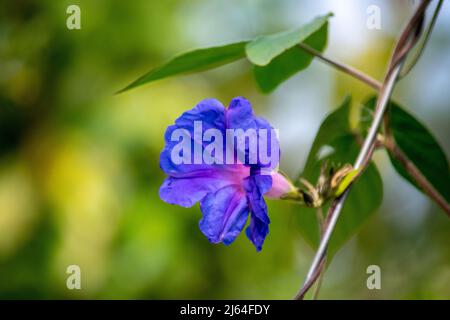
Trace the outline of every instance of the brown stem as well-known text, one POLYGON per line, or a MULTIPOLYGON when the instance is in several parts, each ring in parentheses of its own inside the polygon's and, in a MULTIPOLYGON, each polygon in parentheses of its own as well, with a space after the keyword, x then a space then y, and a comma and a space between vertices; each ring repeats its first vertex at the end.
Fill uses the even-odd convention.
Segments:
POLYGON ((324 260, 324 267, 321 268, 319 277, 317 281, 316 287, 315 287, 313 295, 312 300, 317 300, 322 284, 325 272, 324 273, 327 259, 325 255, 324 260))
MULTIPOLYGON (((293 299, 298 300, 303 300, 305 295, 309 290, 314 283, 319 279, 318 287, 313 295, 313 299, 316 299, 321 285, 320 283, 322 279, 325 270, 326 262, 326 251, 315 273, 310 280, 306 282, 293 299)), ((319 228, 319 232, 322 238, 323 234, 327 227, 329 222, 329 216, 324 218, 322 208, 317 208, 317 217, 319 228)))
MULTIPOLYGON (((422 0, 415 12, 415 13, 406 26, 399 39, 398 40, 390 60, 388 71, 386 75, 385 79, 389 78, 394 69, 399 63, 403 62, 406 56, 414 46, 415 46, 419 39, 423 29, 424 19, 426 9, 430 3, 431 0, 422 0)), ((384 125, 383 125, 386 137, 387 136, 391 135, 390 128, 390 115, 387 111, 384 116, 384 125)), ((408 72, 411 70, 410 68, 408 72)))
POLYGON ((380 82, 359 70, 355 68, 336 61, 323 55, 322 53, 307 45, 303 43, 298 44, 298 46, 305 51, 310 54, 316 57, 324 62, 349 75, 363 82, 378 91, 380 90, 382 84, 380 82))
POLYGON ((424 36, 424 40, 422 42, 418 51, 411 62, 404 68, 398 78, 402 78, 406 76, 416 64, 420 58, 429 39, 435 25, 436 21, 443 3, 443 0, 439 0, 439 1, 436 7, 431 21, 424 36))
POLYGON ((399 161, 407 172, 421 188, 424 192, 440 206, 450 218, 450 204, 446 200, 434 187, 414 164, 410 160, 397 145, 392 137, 387 137, 385 141, 385 145, 386 149, 390 151, 393 156, 399 161))
MULTIPOLYGON (((317 300, 321 287, 323 280, 326 263, 326 255, 324 258, 324 263, 323 267, 320 268, 317 283, 313 293, 312 300, 317 300)), ((319 225, 319 231, 321 238, 323 234, 325 227, 325 219, 323 213, 322 207, 318 207, 316 211, 318 223, 319 225)))
POLYGON ((301 289, 296 295, 294 298, 296 300, 303 300, 305 295, 319 277, 323 270, 326 264, 326 258, 323 258, 320 263, 316 271, 312 277, 305 283, 301 289))

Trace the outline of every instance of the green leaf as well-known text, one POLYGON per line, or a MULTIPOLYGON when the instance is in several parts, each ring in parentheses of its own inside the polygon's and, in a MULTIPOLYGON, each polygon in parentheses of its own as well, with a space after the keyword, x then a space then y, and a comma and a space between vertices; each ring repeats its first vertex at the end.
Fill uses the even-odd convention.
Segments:
POLYGON ((327 34, 327 21, 331 14, 316 18, 310 23, 300 28, 294 30, 273 35, 260 37, 252 41, 246 41, 215 47, 194 50, 180 55, 162 65, 151 70, 117 93, 120 93, 150 82, 175 75, 195 73, 218 67, 244 58, 247 53, 248 60, 257 65, 266 65, 263 69, 255 68, 255 77, 263 92, 269 92, 292 75, 308 66, 313 57, 295 46, 301 42, 305 42, 317 50, 323 50, 326 44, 327 34))
POLYGON ((260 66, 268 65, 272 60, 287 50, 304 41, 324 26, 327 22, 331 14, 317 17, 311 22, 301 27, 292 30, 266 36, 261 36, 250 42, 246 46, 246 53, 249 60, 254 64, 260 66))
MULTIPOLYGON (((266 66, 254 66, 254 75, 258 85, 263 93, 269 93, 278 87, 282 83, 298 72, 307 68, 315 57, 298 47, 294 46, 275 58, 266 66)), ((327 35, 328 25, 326 22, 322 27, 305 40, 304 43, 321 52, 325 49, 327 41, 327 35)))
MULTIPOLYGON (((442 196, 450 203, 450 175, 449 164, 445 154, 437 141, 426 127, 399 105, 391 101, 389 106, 390 118, 390 127, 395 141, 397 145, 409 159, 421 172, 442 196)), ((389 156, 392 163, 397 172, 422 191, 411 176, 406 171, 400 162, 389 152, 389 156)), ((373 110, 377 99, 373 97, 365 104, 368 108, 373 110)))
MULTIPOLYGON (((328 116, 321 125, 312 147, 302 176, 311 182, 315 183, 320 173, 320 169, 324 161, 338 164, 353 163, 359 151, 360 147, 349 125, 350 99, 347 98, 342 105, 328 116), (333 152, 323 157, 319 158, 321 151, 325 146, 333 148, 333 152)), ((362 226, 381 204, 383 195, 382 182, 380 175, 374 164, 371 163, 358 179, 354 183, 347 198, 335 229, 330 240, 328 251, 329 257, 333 256, 362 226)), ((315 249, 319 242, 319 233, 315 210, 302 207, 298 216, 299 230, 304 237, 315 249)), ((322 210, 326 214, 330 203, 322 210)))
POLYGON ((136 87, 153 81, 172 76, 182 74, 188 74, 215 68, 238 60, 245 57, 245 47, 248 42, 246 41, 220 46, 194 50, 180 55, 160 66, 153 69, 123 89, 118 92, 119 93, 129 90, 136 87))
POLYGON ((271 92, 282 83, 298 72, 308 67, 312 61, 314 57, 297 46, 300 43, 304 43, 321 52, 325 49, 327 41, 328 25, 328 18, 333 14, 328 14, 323 16, 318 17, 311 22, 297 29, 267 36, 260 37, 247 44, 246 49, 247 58, 254 64, 254 75, 258 85, 263 93, 267 93, 271 92))

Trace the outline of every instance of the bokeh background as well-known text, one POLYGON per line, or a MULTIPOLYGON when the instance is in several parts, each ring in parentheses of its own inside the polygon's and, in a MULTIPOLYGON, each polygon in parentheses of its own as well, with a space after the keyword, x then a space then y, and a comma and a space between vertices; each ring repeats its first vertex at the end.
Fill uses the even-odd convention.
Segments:
MULTIPOLYGON (((348 0, 331 1, 295 0, 180 0, 150 1, 65 0, 53 1, 0 0, 0 298, 148 298, 152 299, 181 298, 221 298, 290 299, 300 286, 314 252, 302 239, 297 229, 298 207, 288 203, 270 202, 271 229, 262 252, 258 253, 242 234, 231 247, 210 244, 198 229, 199 208, 185 209, 163 203, 158 196, 158 189, 164 178, 158 164, 165 128, 182 113, 206 97, 215 97, 227 104, 233 96, 243 95, 251 100, 257 112, 279 129, 283 155, 281 168, 294 178, 301 172, 315 134, 324 116, 339 104, 347 93, 353 94, 355 109, 372 90, 315 60, 308 70, 293 77, 270 95, 262 95, 257 89, 248 63, 240 62, 196 75, 167 79, 118 95, 114 93, 143 73, 178 53, 188 49, 226 43, 301 25, 319 14, 333 11, 327 54, 357 67, 381 79, 395 39, 412 11, 414 1, 348 0), (66 267, 73 264, 81 266, 82 290, 66 289, 66 267), (82 29, 70 31, 66 27, 66 8, 72 4, 80 5, 82 29), (381 7, 382 30, 370 30, 366 27, 367 7, 372 4, 381 7)), ((382 151, 375 157, 384 178, 384 200, 381 208, 337 255, 326 273, 320 298, 375 299, 450 298, 450 222, 440 209, 395 173, 382 151), (382 290, 368 290, 366 268, 372 264, 380 265, 382 274, 382 290)), ((394 97, 426 124, 450 156, 450 89, 450 1, 445 1, 431 40, 420 62, 410 75, 398 84, 394 97)))

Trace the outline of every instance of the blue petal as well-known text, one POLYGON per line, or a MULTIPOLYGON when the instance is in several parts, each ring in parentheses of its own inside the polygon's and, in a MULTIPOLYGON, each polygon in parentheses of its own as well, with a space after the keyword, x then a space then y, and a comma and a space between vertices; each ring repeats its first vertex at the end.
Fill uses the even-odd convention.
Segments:
POLYGON ((261 250, 265 239, 269 231, 268 225, 270 222, 267 212, 267 206, 263 197, 264 194, 270 190, 272 184, 272 180, 271 176, 265 175, 252 175, 244 180, 244 188, 245 188, 251 212, 251 222, 246 231, 246 234, 249 239, 256 247, 257 251, 261 250))
POLYGON ((184 207, 192 207, 197 202, 204 198, 208 193, 213 192, 229 184, 229 181, 223 179, 205 176, 201 176, 197 177, 167 177, 159 189, 159 195, 162 200, 170 204, 175 204, 184 207))
POLYGON ((249 170, 245 171, 245 167, 241 165, 219 166, 217 168, 205 167, 198 165, 199 170, 168 176, 160 188, 159 193, 161 199, 166 202, 172 204, 176 204, 185 207, 190 207, 205 197, 209 193, 213 193, 226 186, 232 185, 239 186, 243 178, 249 174, 249 170))
MULTIPOLYGON (((221 103, 214 99, 205 99, 190 110, 185 112, 176 120, 174 125, 168 127, 165 134, 165 147, 161 153, 160 158, 160 167, 166 174, 170 174, 190 172, 196 170, 200 170, 199 166, 210 167, 213 165, 183 164, 176 164, 172 162, 171 155, 172 149, 180 142, 176 141, 171 141, 171 137, 174 130, 180 129, 184 129, 188 131, 192 139, 194 139, 194 121, 201 121, 203 132, 211 128, 219 129, 225 137, 226 122, 225 109, 221 103)), ((195 143, 199 143, 203 145, 203 141, 195 141, 195 143)), ((192 155, 194 148, 192 144, 192 155)))
POLYGON ((200 206, 203 216, 199 224, 201 230, 211 243, 216 243, 223 242, 226 246, 232 243, 245 226, 248 216, 249 210, 245 194, 240 190, 239 186, 229 186, 218 190, 217 192, 208 194, 201 202, 200 206))
POLYGON ((235 97, 230 103, 227 112, 228 128, 232 128, 235 129, 240 128, 244 130, 251 128, 256 129, 254 121, 255 117, 250 102, 246 99, 242 97, 235 97))
POLYGON ((267 214, 267 206, 263 197, 263 195, 269 191, 272 185, 272 177, 269 175, 258 175, 260 174, 250 176, 244 179, 243 185, 250 205, 251 212, 264 223, 269 224, 270 222, 269 218, 267 214))
POLYGON ((252 214, 251 216, 251 220, 250 224, 247 228, 246 230, 246 234, 249 240, 253 243, 256 248, 258 252, 262 250, 262 246, 267 235, 269 231, 268 224, 265 223, 260 220, 252 214))
MULTIPOLYGON (((278 166, 280 151, 278 137, 271 132, 273 128, 268 121, 260 117, 254 116, 253 110, 249 101, 242 97, 236 97, 231 102, 227 110, 226 116, 227 120, 227 128, 234 129, 241 129, 245 131, 249 129, 252 129, 256 131, 258 135, 258 149, 263 142, 267 142, 267 149, 268 155, 278 150, 278 155, 276 158, 276 163, 265 164, 263 165, 258 153, 256 157, 258 160, 256 166, 259 167, 270 167, 272 170, 278 166), (259 133, 261 129, 267 130, 267 141, 263 141, 262 137, 259 133), (273 141, 275 149, 272 152, 272 147, 271 142, 273 141)), ((247 144, 244 150, 238 150, 236 152, 245 153, 246 158, 246 165, 249 158, 249 149, 247 144)))

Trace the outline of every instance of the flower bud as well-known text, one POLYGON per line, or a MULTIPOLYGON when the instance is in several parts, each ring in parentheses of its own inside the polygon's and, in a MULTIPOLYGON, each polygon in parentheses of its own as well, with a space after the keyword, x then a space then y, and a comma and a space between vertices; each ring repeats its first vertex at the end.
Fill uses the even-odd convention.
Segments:
POLYGON ((272 186, 271 188, 264 196, 270 199, 277 199, 284 198, 288 196, 293 193, 297 193, 297 189, 286 176, 278 172, 273 172, 272 174, 271 172, 272 182, 272 186))

